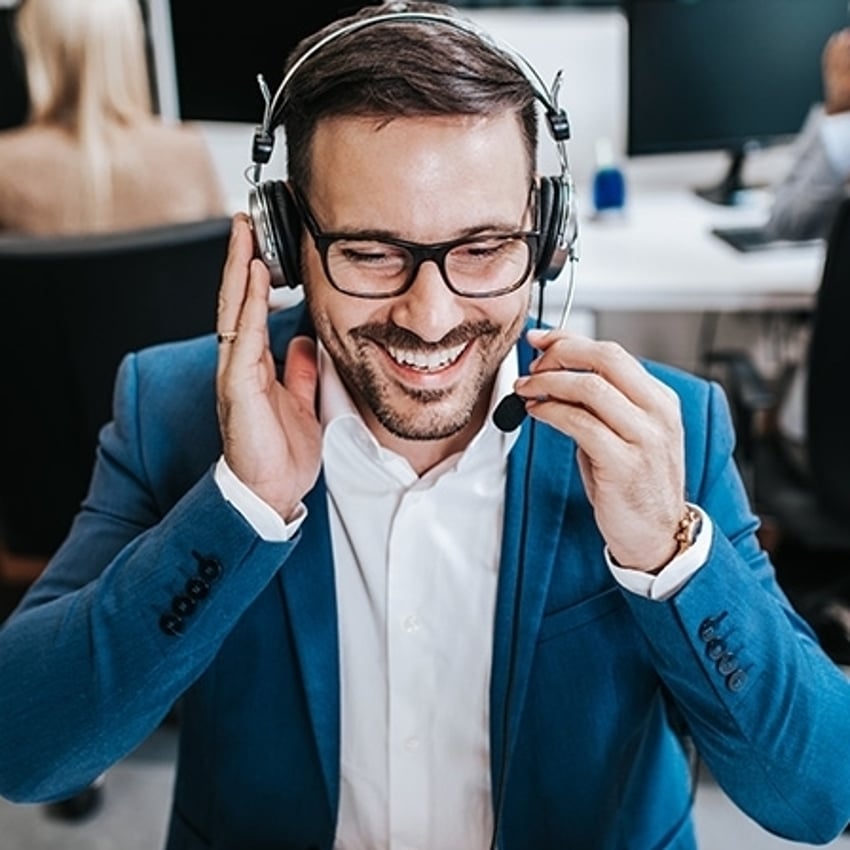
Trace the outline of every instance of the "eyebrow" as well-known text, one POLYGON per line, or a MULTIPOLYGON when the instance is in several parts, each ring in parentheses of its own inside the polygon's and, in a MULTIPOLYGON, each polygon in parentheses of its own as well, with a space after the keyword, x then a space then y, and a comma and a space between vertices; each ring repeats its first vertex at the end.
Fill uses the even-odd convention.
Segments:
MULTIPOLYGON (((398 241, 420 244, 405 235, 388 229, 375 228, 362 230, 346 229, 321 232, 324 236, 342 237, 355 240, 398 241)), ((507 224, 491 222, 463 228, 452 236, 438 240, 433 244, 440 244, 487 234, 499 235, 519 232, 523 229, 516 223, 507 224)))

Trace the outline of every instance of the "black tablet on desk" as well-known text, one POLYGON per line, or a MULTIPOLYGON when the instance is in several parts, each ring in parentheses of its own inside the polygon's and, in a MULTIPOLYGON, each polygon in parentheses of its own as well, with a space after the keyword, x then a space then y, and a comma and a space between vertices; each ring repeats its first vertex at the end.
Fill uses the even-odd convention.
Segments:
POLYGON ((776 249, 792 249, 804 247, 813 247, 823 244, 823 239, 797 240, 776 239, 767 228, 761 225, 753 225, 749 226, 725 227, 712 227, 712 233, 740 252, 749 252, 776 249))

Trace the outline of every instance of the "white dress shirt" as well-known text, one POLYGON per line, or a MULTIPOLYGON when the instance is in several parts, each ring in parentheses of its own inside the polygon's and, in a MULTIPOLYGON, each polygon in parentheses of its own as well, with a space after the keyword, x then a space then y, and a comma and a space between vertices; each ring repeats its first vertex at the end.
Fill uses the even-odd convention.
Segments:
MULTIPOLYGON (((404 458, 380 446, 363 423, 326 352, 320 347, 320 407, 324 431, 323 458, 329 503, 339 622, 341 689, 341 796, 335 850, 488 850, 493 828, 489 759, 489 691, 492 642, 508 453, 518 433, 504 434, 488 420, 467 448, 419 477, 404 458)), ((605 553, 615 578, 631 590, 658 599, 675 592, 706 559, 712 526, 705 516, 698 542, 656 577, 617 567, 605 553)), ((215 474, 223 493, 267 539, 288 539, 304 519, 304 512, 288 525, 238 481, 222 459, 215 474)), ((511 391, 518 369, 513 355, 500 368, 493 397, 497 399, 511 391)))

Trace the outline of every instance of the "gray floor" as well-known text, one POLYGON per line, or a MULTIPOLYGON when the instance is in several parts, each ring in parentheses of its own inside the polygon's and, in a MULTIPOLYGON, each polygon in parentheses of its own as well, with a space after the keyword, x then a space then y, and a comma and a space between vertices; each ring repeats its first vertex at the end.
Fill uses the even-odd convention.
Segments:
MULTIPOLYGON (((174 729, 165 726, 133 754, 106 775, 103 808, 90 820, 75 824, 57 822, 48 818, 41 806, 15 805, 0 800, 0 849, 5 850, 161 850, 165 834, 168 800, 173 779, 174 729)), ((778 850, 815 846, 792 843, 770 835, 733 807, 708 777, 701 782, 697 797, 696 818, 701 850, 778 850)), ((846 835, 825 846, 850 850, 850 835, 846 835)))

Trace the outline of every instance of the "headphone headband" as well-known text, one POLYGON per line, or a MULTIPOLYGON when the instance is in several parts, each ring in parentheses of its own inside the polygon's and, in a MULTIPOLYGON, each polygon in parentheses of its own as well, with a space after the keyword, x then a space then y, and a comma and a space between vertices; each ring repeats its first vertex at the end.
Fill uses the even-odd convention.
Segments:
MULTIPOLYGON (((448 26, 465 32, 479 39, 510 60, 531 86, 538 101, 543 105, 551 135, 558 146, 561 171, 568 171, 568 162, 565 144, 571 134, 568 116, 558 103, 562 71, 557 74, 551 90, 546 85, 537 71, 525 57, 505 42, 497 41, 493 36, 466 19, 435 13, 398 11, 356 20, 325 35, 298 57, 286 72, 274 94, 270 95, 269 90, 262 75, 258 75, 258 80, 265 103, 263 118, 255 134, 270 139, 275 125, 275 120, 283 106, 283 99, 291 79, 310 58, 321 51, 329 44, 359 30, 386 23, 412 22, 435 23, 448 26)), ((271 154, 271 146, 255 143, 253 161, 256 169, 268 162, 271 154)), ((254 182, 259 181, 259 173, 255 170, 254 182)))
POLYGON ((537 71, 523 55, 466 19, 437 13, 400 10, 355 20, 328 33, 303 52, 288 69, 273 96, 261 74, 257 78, 265 104, 262 122, 255 130, 252 148, 252 164, 245 174, 253 188, 249 198, 249 208, 260 253, 272 269, 273 281, 279 284, 284 280, 293 286, 294 269, 293 254, 297 255, 296 227, 291 223, 294 213, 285 187, 260 182, 262 167, 270 160, 274 145, 275 122, 282 112, 287 90, 292 79, 308 60, 334 42, 348 35, 373 26, 397 23, 439 24, 470 34, 507 59, 527 81, 539 103, 543 106, 549 132, 557 148, 560 170, 558 177, 542 178, 537 204, 541 209, 539 226, 543 235, 541 255, 535 269, 536 276, 543 281, 552 279, 560 273, 566 260, 576 261, 577 224, 573 197, 574 191, 565 144, 571 134, 568 116, 558 103, 562 72, 557 73, 551 90, 547 88, 537 71))

